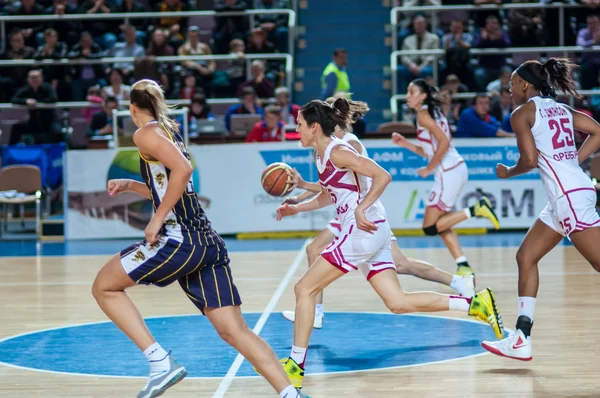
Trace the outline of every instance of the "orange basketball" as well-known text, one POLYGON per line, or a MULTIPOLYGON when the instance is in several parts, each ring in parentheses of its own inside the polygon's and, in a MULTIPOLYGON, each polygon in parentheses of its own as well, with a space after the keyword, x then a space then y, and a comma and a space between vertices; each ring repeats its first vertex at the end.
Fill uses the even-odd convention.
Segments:
POLYGON ((287 169, 291 170, 290 166, 281 162, 273 163, 267 166, 262 173, 261 182, 263 189, 269 194, 273 196, 279 196, 279 197, 287 195, 292 189, 292 184, 287 182, 288 178, 287 169))

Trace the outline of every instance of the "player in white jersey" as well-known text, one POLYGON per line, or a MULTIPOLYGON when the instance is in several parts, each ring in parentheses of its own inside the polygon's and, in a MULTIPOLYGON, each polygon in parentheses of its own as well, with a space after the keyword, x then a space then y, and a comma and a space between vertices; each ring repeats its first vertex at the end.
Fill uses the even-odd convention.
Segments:
POLYGON ((498 355, 526 361, 532 359, 531 331, 539 282, 538 262, 566 236, 596 271, 600 271, 600 251, 597 246, 600 241, 600 219, 595 209, 596 193, 592 182, 579 165, 600 148, 600 125, 590 117, 555 101, 555 88, 577 97, 576 85, 572 78, 572 70, 576 66, 566 59, 549 58, 545 63, 527 61, 514 71, 511 78, 511 95, 516 108, 511 115, 511 125, 516 135, 520 158, 513 168, 498 163, 496 171, 499 178, 508 178, 524 174, 538 167, 549 202, 526 235, 516 255, 519 270, 518 293, 518 317, 515 333, 498 342, 482 342, 483 347, 498 355), (578 151, 575 146, 574 130, 589 133, 588 137, 578 151))
MULTIPOLYGON (((465 276, 453 275, 441 270, 426 262, 406 257, 399 248, 396 238, 392 234, 391 251, 397 274, 412 275, 427 280, 440 283, 449 286, 462 296, 471 297, 475 294, 473 276, 465 276)), ((316 260, 321 253, 341 232, 341 224, 337 217, 330 221, 326 228, 317 235, 306 248, 307 259, 309 267, 316 260)), ((290 176, 290 182, 306 191, 296 197, 286 198, 283 203, 297 204, 312 197, 321 191, 321 185, 304 181, 298 172, 293 170, 290 176)), ((356 135, 344 131, 336 126, 334 135, 348 143, 362 156, 368 157, 368 151, 356 135)), ((324 319, 323 291, 316 296, 315 316, 313 326, 318 329, 322 328, 324 319)), ((295 318, 295 311, 282 311, 282 317, 293 322, 295 318)), ((325 102, 333 103, 336 98, 330 98, 325 102)), ((365 115, 354 115, 360 117, 365 115)))
POLYGON ((341 227, 341 233, 321 254, 295 286, 296 304, 295 312, 294 341, 289 358, 281 361, 294 387, 301 388, 308 344, 314 320, 316 295, 334 281, 349 272, 360 269, 387 307, 394 313, 425 312, 455 310, 464 312, 483 322, 490 323, 498 339, 503 336, 502 321, 495 303, 494 296, 490 289, 485 289, 471 298, 445 295, 429 292, 406 293, 401 289, 390 249, 391 231, 383 208, 378 200, 391 180, 391 176, 371 159, 359 155, 350 144, 333 136, 336 125, 346 131, 356 112, 364 113, 368 109, 365 103, 339 98, 331 105, 318 99, 307 103, 300 110, 297 129, 302 146, 315 148, 315 157, 322 189, 312 200, 296 205, 284 204, 277 209, 277 220, 302 212, 315 210, 333 204, 336 208, 341 227))
POLYGON ((437 96, 437 89, 428 84, 424 79, 415 79, 409 84, 406 97, 408 106, 417 111, 417 144, 414 144, 398 133, 393 133, 392 142, 430 160, 428 165, 418 170, 418 174, 426 179, 430 174, 434 173, 434 183, 426 201, 426 208, 423 220, 423 230, 426 235, 431 236, 439 235, 456 261, 458 275, 475 275, 461 249, 456 232, 451 227, 473 216, 489 218, 496 230, 500 227, 499 221, 493 210, 490 202, 486 197, 482 197, 475 205, 456 212, 451 212, 458 199, 460 193, 468 178, 468 172, 466 164, 451 142, 451 136, 447 120, 441 109, 441 103, 437 96))

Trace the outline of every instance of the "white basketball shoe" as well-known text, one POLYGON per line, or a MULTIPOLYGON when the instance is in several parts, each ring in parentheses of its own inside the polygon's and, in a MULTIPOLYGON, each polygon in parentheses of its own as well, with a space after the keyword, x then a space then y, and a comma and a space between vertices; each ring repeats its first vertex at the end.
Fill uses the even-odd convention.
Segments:
POLYGON ((496 355, 523 361, 528 361, 532 360, 532 345, 531 338, 526 338, 521 330, 517 330, 516 332, 501 340, 497 341, 483 341, 481 345, 488 351, 496 355))
MULTIPOLYGON (((323 327, 324 315, 323 313, 319 314, 315 314, 314 322, 313 324, 313 328, 320 329, 323 327)), ((286 319, 292 322, 296 321, 295 320, 295 312, 293 311, 282 311, 282 316, 286 319)))

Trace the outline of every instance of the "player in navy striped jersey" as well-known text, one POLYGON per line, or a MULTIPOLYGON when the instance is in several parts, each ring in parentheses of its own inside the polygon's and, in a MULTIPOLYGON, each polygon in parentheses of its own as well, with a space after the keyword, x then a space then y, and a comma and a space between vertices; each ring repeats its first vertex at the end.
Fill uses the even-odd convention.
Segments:
POLYGON ((93 286, 93 294, 102 310, 146 355, 150 366, 150 377, 137 398, 149 398, 158 396, 185 377, 186 369, 175 362, 171 355, 160 346, 147 328, 141 315, 124 290, 138 284, 149 284, 163 287, 177 281, 188 297, 207 317, 222 338, 240 352, 269 382, 281 397, 293 398, 301 396, 291 384, 271 348, 247 327, 241 313, 241 299, 233 280, 226 246, 220 236, 212 227, 197 198, 192 179, 193 170, 187 150, 178 131, 178 125, 167 117, 168 109, 164 101, 164 94, 158 84, 150 80, 141 80, 132 86, 130 97, 132 118, 138 128, 133 137, 139 152, 142 177, 145 183, 129 180, 110 180, 107 191, 112 195, 127 191, 135 192, 153 201, 154 215, 145 230, 145 241, 130 246, 111 258, 98 274, 93 286))

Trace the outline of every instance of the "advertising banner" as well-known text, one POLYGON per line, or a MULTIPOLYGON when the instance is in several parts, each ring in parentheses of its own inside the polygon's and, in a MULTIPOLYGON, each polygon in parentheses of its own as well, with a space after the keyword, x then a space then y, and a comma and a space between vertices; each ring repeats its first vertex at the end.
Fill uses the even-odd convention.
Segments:
MULTIPOLYGON (((195 167, 194 181, 200 200, 215 228, 224 235, 245 232, 296 231, 320 230, 335 216, 335 208, 331 206, 312 213, 305 213, 276 222, 275 210, 282 200, 265 193, 260 184, 261 173, 269 163, 284 162, 297 169, 306 181, 318 181, 312 150, 301 148, 298 142, 191 146, 189 150, 195 167)), ((106 182, 113 178, 131 178, 140 181, 138 151, 130 148, 118 150, 100 150, 68 151, 66 159, 66 184, 68 200, 68 212, 66 218, 67 239, 133 237, 143 237, 143 231, 153 212, 149 201, 134 194, 126 194, 110 197, 106 192, 106 182)), ((508 180, 497 180, 495 169, 497 163, 512 165, 518 160, 519 154, 514 141, 509 139, 488 139, 466 140, 457 139, 453 141, 469 168, 469 180, 463 189, 456 205, 457 209, 471 205, 483 194, 489 197, 496 209, 502 228, 528 228, 547 203, 537 169, 526 175, 508 180)), ((388 141, 380 140, 364 140, 369 156, 390 173, 392 181, 381 198, 392 229, 420 229, 425 208, 424 204, 433 181, 433 175, 423 180, 416 171, 426 164, 426 160, 388 141)), ((487 220, 470 219, 459 226, 492 228, 487 220)), ((296 190, 290 195, 298 195, 302 191, 296 190)))

